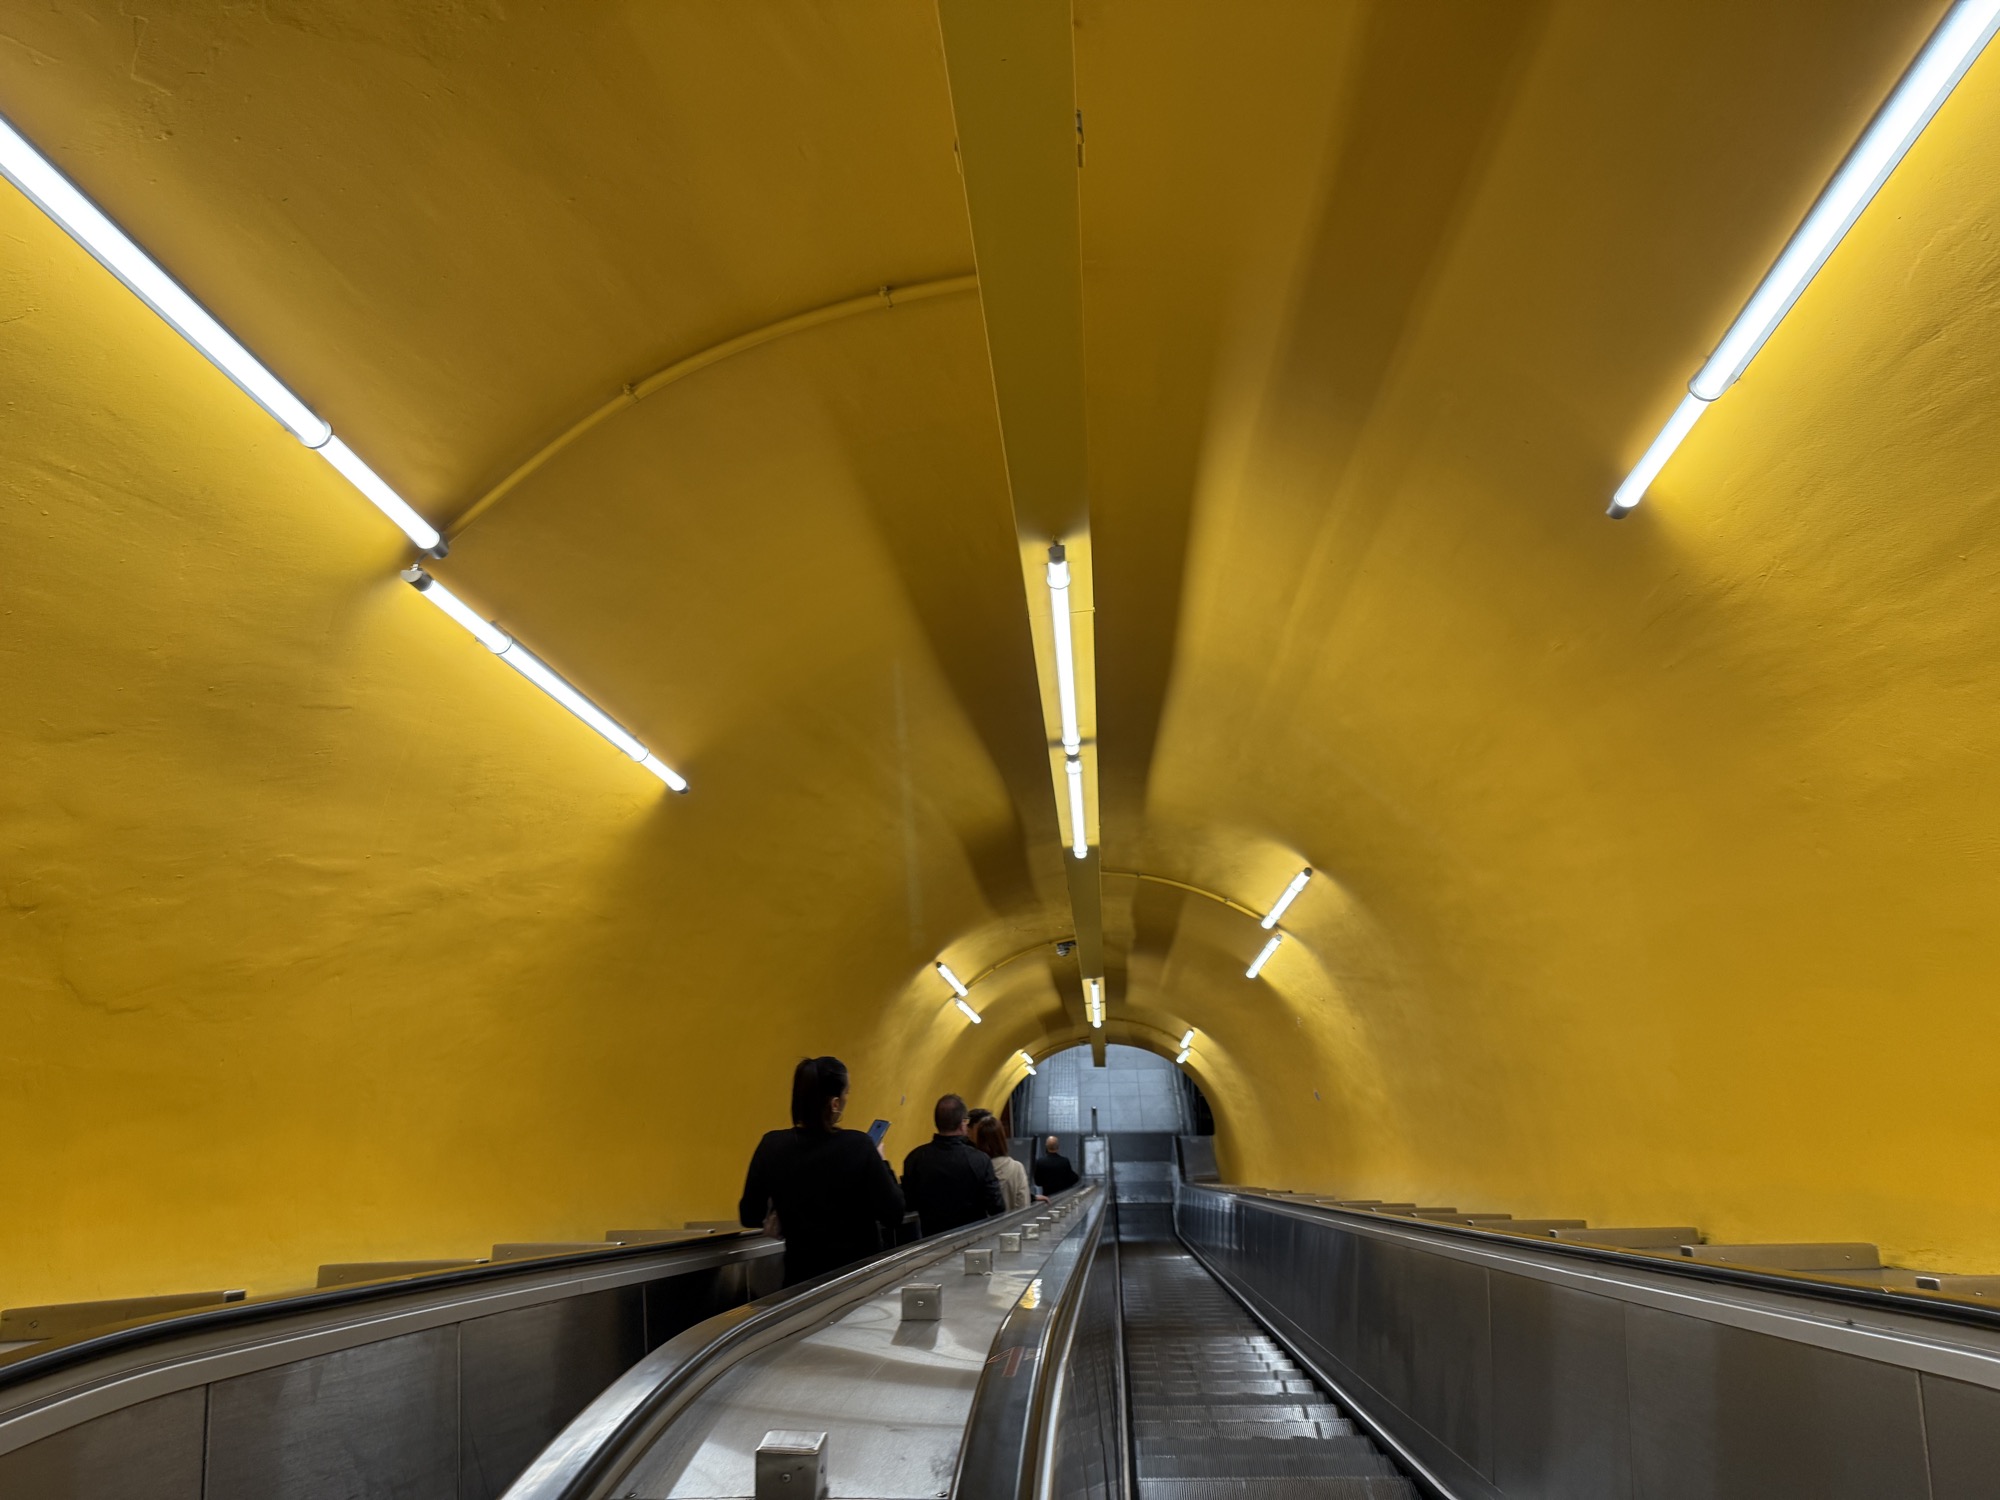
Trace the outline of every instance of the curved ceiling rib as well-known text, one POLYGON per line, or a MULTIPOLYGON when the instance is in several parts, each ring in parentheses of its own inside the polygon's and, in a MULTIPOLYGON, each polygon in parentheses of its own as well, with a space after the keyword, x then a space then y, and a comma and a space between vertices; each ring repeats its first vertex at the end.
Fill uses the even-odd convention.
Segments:
POLYGON ((802 331, 870 311, 887 310, 902 304, 977 291, 977 274, 964 274, 903 285, 883 284, 869 292, 807 310, 745 332, 688 355, 639 380, 622 386, 619 394, 567 428, 475 500, 446 528, 446 536, 455 538, 549 460, 606 419, 642 401, 687 376, 749 350, 802 331))
MULTIPOLYGON (((1188 882, 1140 871, 1121 869, 1103 869, 1102 878, 1146 883, 1195 895, 1260 925, 1264 917, 1257 910, 1220 893, 1188 882)), ((1020 948, 963 976, 953 969, 945 982, 952 987, 957 999, 962 1002, 985 981, 1027 957, 1047 950, 1066 940, 1052 936, 1020 948)), ((1154 1027, 1153 1022, 1139 1018, 1152 1012, 1153 1007, 1134 1005, 1128 992, 1121 1004, 1122 1020, 1127 1025, 1160 1030, 1163 1035, 1173 1035, 1171 1027, 1154 1027)), ((1083 1033, 1088 1041, 1100 1043, 1108 1038, 1101 1028, 1086 1028, 1083 1033)), ((928 972, 935 975, 949 965, 941 955, 928 972)))
MULTIPOLYGON (((1043 940, 1007 955, 962 979, 964 985, 968 991, 993 975, 1023 958, 1070 940, 1063 938, 1052 938, 1043 940)), ((936 964, 931 971, 936 973, 936 964)))
POLYGON ((1157 884, 1201 896, 1261 923, 1263 914, 1227 896, 1187 882, 1139 871, 1106 868, 1101 872, 1105 878, 1120 878, 1157 884))

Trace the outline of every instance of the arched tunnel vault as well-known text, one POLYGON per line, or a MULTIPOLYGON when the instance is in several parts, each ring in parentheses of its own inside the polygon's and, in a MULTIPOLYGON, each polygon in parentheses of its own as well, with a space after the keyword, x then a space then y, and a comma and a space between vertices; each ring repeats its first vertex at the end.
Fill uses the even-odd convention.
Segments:
POLYGON ((1244 1182, 1609 1221, 1700 1222, 1719 1238, 1877 1240, 1895 1261, 2000 1272, 1988 999, 2000 968, 1995 911, 2000 339, 2000 54, 1981 60, 1749 371, 1623 523, 1603 503, 1940 13, 1938 1, 1771 4, 1071 4, 1073 102, 1076 327, 1051 314, 1035 348, 1074 355, 1033 453, 1087 511, 1096 847, 1065 856, 1025 561, 1041 556, 1022 467, 1022 386, 994 374, 1025 302, 989 296, 1000 248, 969 204, 945 31, 930 0, 833 7, 148 6, 144 23, 96 1, 9 14, 0 109, 440 525, 631 381, 811 308, 977 269, 982 288, 804 326, 708 365, 583 432, 464 529, 435 571, 688 773, 692 794, 671 799, 399 582, 403 539, 20 197, 0 191, 0 1138, 9 1144, 0 1304, 308 1280, 319 1261, 451 1255, 729 1212, 754 1134, 781 1121, 791 1062, 831 1050, 906 1149, 947 1087, 999 1102, 1030 1056, 1101 1037, 1172 1055, 1188 1028, 1226 1172, 1244 1182), (1091 1033, 1071 958, 1082 890, 1094 900, 1111 1016, 1091 1033), (1302 864, 1318 871, 1257 980, 1258 914, 1302 864), (971 1025, 932 964, 978 977, 971 1025))

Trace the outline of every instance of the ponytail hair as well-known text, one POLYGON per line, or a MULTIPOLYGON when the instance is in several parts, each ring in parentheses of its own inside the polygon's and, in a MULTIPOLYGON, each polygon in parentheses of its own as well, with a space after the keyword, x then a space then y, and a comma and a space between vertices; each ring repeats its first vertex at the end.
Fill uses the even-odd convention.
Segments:
POLYGON ((846 1066, 834 1056, 802 1059, 795 1069, 792 1086, 791 1117, 795 1127, 826 1132, 832 1128, 831 1114, 833 1102, 849 1090, 849 1075, 846 1066))

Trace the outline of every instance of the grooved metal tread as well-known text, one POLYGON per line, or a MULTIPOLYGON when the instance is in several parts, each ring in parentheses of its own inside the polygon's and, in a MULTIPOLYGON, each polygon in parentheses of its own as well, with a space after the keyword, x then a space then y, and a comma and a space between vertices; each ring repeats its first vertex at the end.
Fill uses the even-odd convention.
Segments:
POLYGON ((1140 1500, 1418 1500, 1414 1487, 1308 1376, 1177 1243, 1133 1236, 1120 1244, 1128 1390, 1133 1428, 1134 1472, 1140 1500))
POLYGON ((1290 1478, 1155 1480, 1138 1480, 1139 1500, 1407 1500, 1416 1493, 1408 1480, 1398 1477, 1300 1477, 1290 1478))

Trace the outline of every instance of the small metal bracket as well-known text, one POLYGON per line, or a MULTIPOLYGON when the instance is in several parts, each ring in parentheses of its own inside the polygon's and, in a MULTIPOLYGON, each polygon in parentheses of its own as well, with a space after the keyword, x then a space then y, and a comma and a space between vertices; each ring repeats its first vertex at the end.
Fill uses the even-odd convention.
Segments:
POLYGON ((903 1321, 938 1321, 941 1317, 942 1287, 935 1283, 913 1283, 904 1286, 901 1291, 903 1321))

